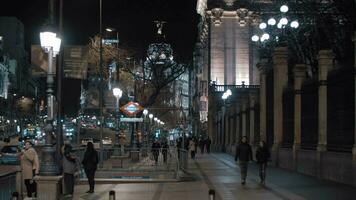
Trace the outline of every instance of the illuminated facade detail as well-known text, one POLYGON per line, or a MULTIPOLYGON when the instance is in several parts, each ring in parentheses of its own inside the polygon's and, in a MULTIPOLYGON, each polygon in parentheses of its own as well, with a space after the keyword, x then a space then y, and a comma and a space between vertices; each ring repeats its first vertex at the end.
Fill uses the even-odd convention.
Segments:
POLYGON ((243 83, 247 85, 252 84, 257 84, 258 82, 257 69, 253 67, 254 63, 255 51, 252 47, 250 40, 252 25, 258 21, 258 18, 250 11, 246 9, 239 9, 236 11, 225 11, 220 8, 216 8, 206 12, 211 19, 210 30, 210 80, 220 85, 240 85, 243 83))

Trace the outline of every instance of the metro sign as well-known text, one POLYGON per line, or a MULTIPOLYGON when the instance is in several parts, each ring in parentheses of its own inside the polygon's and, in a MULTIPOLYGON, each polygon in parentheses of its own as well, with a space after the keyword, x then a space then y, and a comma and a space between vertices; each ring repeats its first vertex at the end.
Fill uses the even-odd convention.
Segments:
POLYGON ((139 104, 136 102, 132 102, 132 101, 128 103, 120 108, 120 110, 126 114, 126 115, 131 116, 135 116, 135 115, 143 110, 143 107, 139 104))

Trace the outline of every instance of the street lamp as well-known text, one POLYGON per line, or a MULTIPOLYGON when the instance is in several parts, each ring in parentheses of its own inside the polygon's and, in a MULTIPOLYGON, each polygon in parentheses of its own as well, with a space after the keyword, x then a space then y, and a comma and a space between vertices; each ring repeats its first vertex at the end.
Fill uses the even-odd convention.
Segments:
POLYGON ((143 155, 146 156, 147 156, 147 151, 149 144, 148 146, 148 141, 147 126, 147 119, 148 111, 149 110, 145 109, 143 111, 144 118, 143 121, 144 119, 143 124, 143 131, 140 131, 143 133, 144 139, 146 143, 143 144, 146 144, 146 148, 144 148, 143 155))
POLYGON ((48 53, 48 59, 47 82, 47 116, 46 125, 44 129, 46 133, 45 144, 42 150, 42 159, 40 170, 41 175, 57 175, 59 171, 58 166, 55 161, 55 157, 56 152, 52 144, 52 136, 53 128, 52 124, 54 116, 54 109, 53 111, 54 104, 53 89, 54 79, 53 64, 53 60, 58 53, 60 49, 61 39, 56 36, 56 33, 47 31, 45 32, 41 32, 40 35, 41 46, 46 53, 48 53))
POLYGON ((232 95, 232 93, 230 89, 228 89, 223 93, 222 98, 224 103, 223 104, 222 111, 223 115, 222 113, 223 118, 222 123, 222 130, 223 128, 222 133, 224 134, 223 141, 224 141, 223 144, 223 151, 225 151, 225 118, 226 106, 225 102, 226 104, 226 99, 232 95))
MULTIPOLYGON (((122 96, 122 92, 123 93, 121 89, 119 88, 113 88, 113 94, 116 98, 117 117, 117 134, 115 138, 115 146, 117 147, 119 144, 119 136, 120 132, 118 131, 120 131, 119 126, 120 128, 120 117, 119 112, 120 114, 119 105, 119 101, 122 96)), ((118 152, 116 148, 115 149, 114 154, 118 155, 118 152)))
POLYGON ((267 21, 267 23, 262 21, 259 25, 257 31, 260 34, 254 34, 251 38, 252 41, 256 43, 258 42, 262 42, 263 43, 268 41, 271 39, 275 39, 276 42, 279 42, 279 35, 284 33, 287 28, 297 29, 299 27, 299 23, 297 20, 293 20, 293 21, 289 23, 290 17, 287 16, 287 12, 289 11, 289 7, 287 5, 283 5, 279 8, 280 12, 277 17, 270 17, 267 21))

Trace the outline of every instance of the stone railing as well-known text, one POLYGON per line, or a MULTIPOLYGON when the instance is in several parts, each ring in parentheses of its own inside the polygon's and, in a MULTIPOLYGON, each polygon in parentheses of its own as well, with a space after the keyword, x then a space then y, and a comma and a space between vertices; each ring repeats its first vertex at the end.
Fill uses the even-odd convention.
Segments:
POLYGON ((1 165, 0 174, 0 199, 11 199, 13 192, 17 192, 20 194, 22 193, 21 188, 22 188, 21 184, 22 184, 21 174, 21 170, 19 166, 11 166, 1 165))

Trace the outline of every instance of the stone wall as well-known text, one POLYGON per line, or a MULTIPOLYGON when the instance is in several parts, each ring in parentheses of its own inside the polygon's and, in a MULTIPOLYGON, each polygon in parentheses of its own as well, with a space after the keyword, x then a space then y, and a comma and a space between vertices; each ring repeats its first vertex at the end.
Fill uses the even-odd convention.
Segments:
POLYGON ((321 156, 321 178, 323 179, 330 180, 347 184, 352 185, 353 183, 353 171, 352 158, 352 154, 350 153, 327 152, 326 152, 321 156))
POLYGON ((279 153, 279 167, 290 170, 293 170, 293 152, 291 148, 280 148, 279 153))
POLYGON ((301 173, 313 176, 316 176, 317 172, 317 166, 316 151, 310 150, 298 150, 296 159, 298 164, 297 165, 297 171, 301 173))

